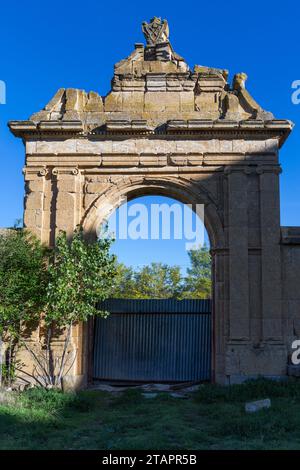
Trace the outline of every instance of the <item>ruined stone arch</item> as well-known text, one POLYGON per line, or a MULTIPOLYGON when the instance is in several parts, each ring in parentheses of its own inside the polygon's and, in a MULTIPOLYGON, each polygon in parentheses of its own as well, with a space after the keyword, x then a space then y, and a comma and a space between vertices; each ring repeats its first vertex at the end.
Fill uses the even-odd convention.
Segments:
POLYGON ((200 184, 193 183, 187 180, 176 178, 157 176, 156 178, 152 177, 144 177, 127 180, 122 180, 117 184, 111 184, 103 193, 99 195, 87 210, 82 219, 81 224, 86 234, 95 237, 97 227, 101 221, 106 220, 109 215, 123 203, 125 197, 129 201, 138 197, 146 195, 160 195, 167 196, 186 204, 191 204, 195 207, 196 204, 205 204, 205 209, 204 224, 209 236, 212 250, 224 247, 224 234, 221 220, 215 203, 200 184))
MULTIPOLYGON (((107 207, 113 209, 119 206, 124 196, 131 198, 147 194, 163 194, 188 203, 204 203, 206 207, 205 224, 211 240, 214 269, 214 380, 220 383, 233 383, 260 375, 282 377, 287 374, 287 364, 293 338, 300 335, 299 322, 300 301, 298 281, 300 274, 299 228, 280 227, 279 182, 280 168, 279 151, 293 128, 291 121, 275 118, 272 113, 263 110, 246 89, 247 74, 237 73, 229 84, 227 70, 196 65, 192 69, 171 47, 168 31, 164 29, 163 37, 151 33, 164 25, 156 18, 155 25, 150 22, 145 30, 147 45, 137 44, 129 56, 115 65, 111 91, 104 98, 94 91, 61 88, 44 108, 25 121, 10 121, 11 132, 24 140, 26 151, 25 176, 26 186, 24 224, 46 244, 53 244, 58 230, 64 230, 71 236, 75 227, 82 222, 85 231, 94 237, 97 223, 109 214, 107 207)), ((87 339, 82 327, 73 337, 80 352, 72 378, 86 379, 88 372, 87 339)))

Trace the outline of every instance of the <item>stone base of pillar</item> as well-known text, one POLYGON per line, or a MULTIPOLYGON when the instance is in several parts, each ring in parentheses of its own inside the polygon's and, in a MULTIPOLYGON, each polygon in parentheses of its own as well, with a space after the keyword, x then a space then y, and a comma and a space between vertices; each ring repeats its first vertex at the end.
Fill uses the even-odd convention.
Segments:
POLYGON ((84 373, 84 375, 67 375, 62 378, 62 388, 64 392, 73 391, 78 391, 86 388, 87 386, 87 377, 84 373))
POLYGON ((246 380, 262 377, 269 378, 279 378, 287 376, 288 353, 286 345, 282 343, 273 343, 261 343, 257 345, 245 344, 228 344, 227 349, 225 363, 225 374, 227 379, 226 383, 240 383, 246 380))

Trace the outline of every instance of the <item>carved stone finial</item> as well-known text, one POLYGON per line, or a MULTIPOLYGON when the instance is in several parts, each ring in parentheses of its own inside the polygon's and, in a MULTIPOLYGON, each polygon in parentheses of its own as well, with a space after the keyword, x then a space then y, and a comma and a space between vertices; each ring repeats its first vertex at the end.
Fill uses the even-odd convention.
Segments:
POLYGON ((245 89, 245 83, 248 77, 247 78, 247 74, 246 74, 242 72, 242 73, 235 74, 233 81, 233 89, 236 90, 245 89))
POLYGON ((161 43, 169 42, 169 28, 167 20, 163 20, 157 17, 153 17, 149 23, 143 22, 142 26, 142 30, 146 40, 148 46, 149 45, 154 46, 161 43))

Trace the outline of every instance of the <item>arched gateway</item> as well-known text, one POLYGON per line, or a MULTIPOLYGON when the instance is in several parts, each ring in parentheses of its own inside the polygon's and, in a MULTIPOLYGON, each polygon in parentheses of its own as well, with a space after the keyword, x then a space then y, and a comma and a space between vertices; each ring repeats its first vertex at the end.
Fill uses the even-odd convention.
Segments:
MULTIPOLYGON (((12 132, 24 140, 26 148, 26 165, 24 170, 26 185, 25 212, 24 217, 25 225, 39 236, 44 243, 53 244, 57 231, 62 229, 70 233, 79 222, 91 236, 95 236, 97 226, 110 210, 117 207, 124 196, 131 198, 146 194, 161 194, 173 197, 183 202, 205 204, 205 223, 212 244, 214 286, 213 367, 215 380, 220 383, 228 383, 259 375, 286 376, 291 342, 297 335, 300 298, 294 279, 300 272, 300 257, 297 230, 281 229, 279 215, 279 166, 278 151, 293 128, 290 121, 276 119, 257 104, 245 88, 246 74, 235 74, 232 86, 227 82, 228 71, 196 65, 192 71, 170 45, 167 22, 154 17, 149 24, 143 24, 147 45, 137 44, 128 58, 116 64, 110 93, 104 98, 95 93, 74 89, 60 89, 43 110, 35 114, 27 121, 14 121, 9 124, 12 132)), ((74 372, 74 384, 88 376, 89 329, 78 326, 73 336, 75 346, 81 351, 74 372)))

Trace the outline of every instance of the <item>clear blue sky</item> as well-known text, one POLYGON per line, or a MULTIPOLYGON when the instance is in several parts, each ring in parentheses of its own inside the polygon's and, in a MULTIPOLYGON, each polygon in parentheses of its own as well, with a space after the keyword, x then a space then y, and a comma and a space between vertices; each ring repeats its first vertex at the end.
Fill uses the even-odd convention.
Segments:
POLYGON ((204 245, 209 246, 209 239, 202 220, 191 208, 171 198, 158 196, 145 196, 134 199, 124 206, 127 216, 126 220, 121 209, 117 209, 108 222, 108 232, 115 235, 115 240, 111 250, 117 255, 119 260, 127 265, 132 265, 138 269, 153 262, 161 262, 180 265, 183 273, 189 265, 187 250, 204 245), (156 217, 155 207, 160 209, 159 215, 156 217), (140 236, 136 240, 134 236, 140 236))
MULTIPOLYGON (((244 2, 223 1, 205 2, 191 0, 186 3, 174 0, 145 2, 135 1, 121 1, 107 2, 87 0, 83 2, 53 0, 48 2, 30 1, 23 2, 1 2, 1 40, 0 79, 7 83, 7 104, 0 107, 0 227, 12 225, 15 219, 22 217, 23 197, 23 178, 21 173, 24 162, 23 142, 10 135, 5 124, 12 119, 26 119, 29 115, 43 107, 60 87, 72 87, 98 91, 102 96, 109 91, 114 63, 124 58, 132 51, 134 43, 143 41, 141 22, 155 15, 168 19, 170 27, 170 38, 174 48, 191 66, 198 64, 229 69, 231 78, 235 72, 245 71, 248 75, 247 87, 256 100, 266 109, 271 111, 279 118, 287 118, 295 121, 296 127, 281 152, 281 161, 284 169, 281 179, 281 221, 283 225, 300 225, 300 157, 300 107, 291 103, 291 83, 300 78, 299 30, 300 2, 287 0, 283 3, 277 4, 272 0, 244 2)), ((173 258, 174 252, 157 247, 157 257, 167 261, 173 258)), ((136 263, 142 262, 144 248, 139 249, 136 243, 136 263)), ((182 253, 178 258, 181 265, 187 262, 186 254, 182 253)))

